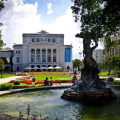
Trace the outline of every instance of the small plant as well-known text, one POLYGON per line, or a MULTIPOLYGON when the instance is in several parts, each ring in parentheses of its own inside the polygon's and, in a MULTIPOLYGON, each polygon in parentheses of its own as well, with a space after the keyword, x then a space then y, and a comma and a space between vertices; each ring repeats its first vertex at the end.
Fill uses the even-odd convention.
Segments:
POLYGON ((0 91, 5 90, 13 89, 12 88, 12 84, 8 83, 4 83, 6 84, 1 84, 0 87, 0 91))
POLYGON ((17 79, 15 82, 14 80, 14 85, 19 85, 20 83, 19 79, 18 81, 17 79))

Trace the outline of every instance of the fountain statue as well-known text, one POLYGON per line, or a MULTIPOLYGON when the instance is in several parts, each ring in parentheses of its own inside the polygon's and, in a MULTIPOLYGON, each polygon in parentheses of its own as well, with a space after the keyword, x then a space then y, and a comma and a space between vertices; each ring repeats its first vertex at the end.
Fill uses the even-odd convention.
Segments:
POLYGON ((99 39, 102 35, 99 33, 94 32, 90 32, 86 31, 88 32, 81 32, 81 33, 76 35, 76 37, 83 38, 83 49, 84 61, 83 59, 84 66, 81 70, 81 75, 80 79, 76 82, 74 82, 70 89, 65 90, 61 97, 62 98, 64 99, 77 101, 82 102, 88 104, 99 104, 104 103, 113 99, 117 97, 116 96, 114 92, 113 92, 111 88, 107 88, 105 83, 99 77, 99 75, 100 71, 99 71, 97 62, 93 59, 92 55, 93 51, 98 45, 98 37, 99 39), (95 44, 92 48, 90 45, 92 40, 93 40, 95 44))

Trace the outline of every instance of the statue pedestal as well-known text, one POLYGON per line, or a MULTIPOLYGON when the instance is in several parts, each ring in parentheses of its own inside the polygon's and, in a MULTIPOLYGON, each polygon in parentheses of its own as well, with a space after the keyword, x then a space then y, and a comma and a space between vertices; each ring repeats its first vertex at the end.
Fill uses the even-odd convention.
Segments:
POLYGON ((105 89, 95 90, 89 89, 85 91, 76 91, 72 89, 69 89, 65 90, 61 97, 62 98, 66 100, 81 102, 81 103, 86 104, 98 105, 106 103, 108 101, 110 101, 116 98, 116 96, 114 92, 113 92, 111 88, 103 88, 105 89))

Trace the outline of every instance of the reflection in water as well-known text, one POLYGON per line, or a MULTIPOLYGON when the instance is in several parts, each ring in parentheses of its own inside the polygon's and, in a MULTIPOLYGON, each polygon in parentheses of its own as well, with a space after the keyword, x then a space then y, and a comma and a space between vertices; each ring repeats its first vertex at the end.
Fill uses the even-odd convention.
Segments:
POLYGON ((1 97, 0 100, 0 112, 3 113, 9 114, 14 116, 18 116, 20 111, 26 112, 27 104, 30 104, 31 106, 31 113, 36 112, 43 115, 44 116, 49 118, 49 120, 55 120, 53 119, 58 118, 61 120, 120 120, 118 117, 119 117, 120 111, 119 106, 120 108, 120 101, 119 103, 120 97, 120 90, 115 90, 115 92, 118 96, 119 97, 115 100, 105 105, 99 106, 85 106, 79 103, 68 101, 60 98, 61 94, 63 93, 64 89, 56 89, 54 90, 45 90, 41 91, 25 92, 18 93, 1 97))

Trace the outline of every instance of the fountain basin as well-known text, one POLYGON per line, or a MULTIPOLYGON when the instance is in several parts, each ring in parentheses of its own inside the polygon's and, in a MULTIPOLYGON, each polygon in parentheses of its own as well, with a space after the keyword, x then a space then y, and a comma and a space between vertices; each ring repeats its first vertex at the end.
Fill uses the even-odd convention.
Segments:
POLYGON ((66 100, 76 101, 80 102, 84 104, 90 104, 97 105, 95 104, 99 105, 97 104, 103 104, 116 98, 116 96, 114 92, 113 92, 111 88, 103 88, 105 89, 95 90, 90 89, 83 91, 77 91, 73 89, 71 89, 65 90, 61 97, 62 98, 66 100))

